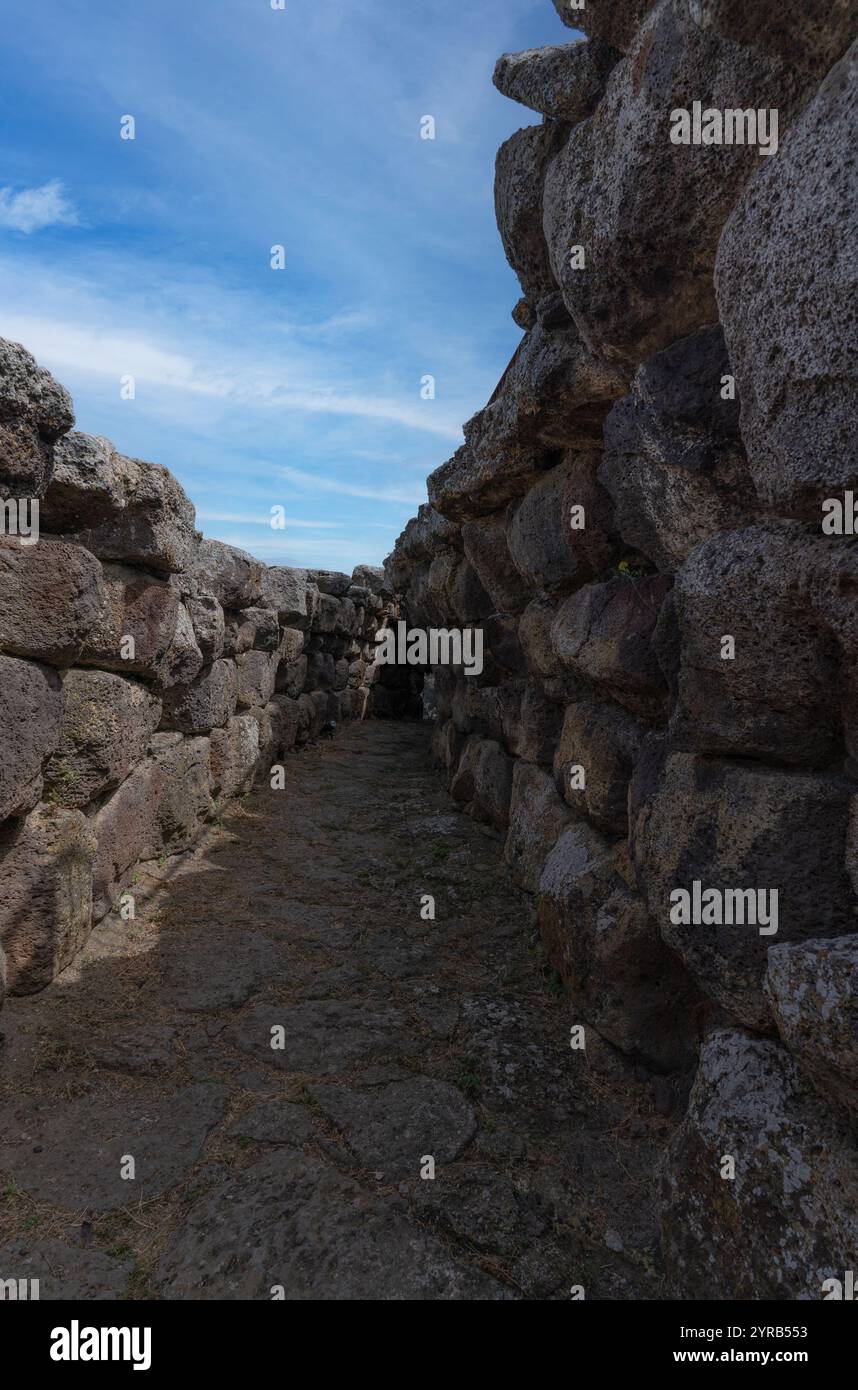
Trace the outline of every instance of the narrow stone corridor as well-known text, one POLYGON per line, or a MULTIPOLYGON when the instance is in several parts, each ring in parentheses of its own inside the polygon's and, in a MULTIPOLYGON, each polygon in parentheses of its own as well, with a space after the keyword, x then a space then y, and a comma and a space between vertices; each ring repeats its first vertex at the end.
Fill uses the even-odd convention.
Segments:
POLYGON ((511 885, 497 837, 456 810, 428 756, 428 725, 366 722, 286 758, 285 790, 262 787, 231 806, 195 852, 143 866, 134 885, 135 917, 105 917, 72 967, 42 994, 8 1000, 1 1024, 0 1277, 40 1278, 42 1298, 292 1299, 653 1299, 662 1295, 655 1216, 655 1164, 674 1123, 658 1084, 586 1030, 583 1050, 569 1045, 575 1020, 539 949, 532 901, 511 885))

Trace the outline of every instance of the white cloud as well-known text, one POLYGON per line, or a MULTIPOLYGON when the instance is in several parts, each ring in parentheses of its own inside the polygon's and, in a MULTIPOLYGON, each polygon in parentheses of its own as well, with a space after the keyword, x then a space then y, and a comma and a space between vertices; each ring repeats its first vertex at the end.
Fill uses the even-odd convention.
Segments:
POLYGON ((78 225, 78 215, 72 204, 66 199, 59 181, 53 180, 41 186, 15 192, 9 187, 0 188, 0 227, 21 232, 26 234, 54 225, 69 226, 78 225))
MULTIPOLYGON (((198 350, 210 353, 212 361, 195 360, 190 351, 174 351, 134 332, 116 332, 105 324, 55 320, 27 313, 3 312, 2 335, 23 343, 38 359, 57 372, 70 371, 91 373, 115 380, 129 373, 138 381, 192 395, 228 400, 233 406, 248 405, 290 412, 359 418, 400 425, 458 442, 462 431, 453 418, 428 401, 415 405, 401 399, 347 391, 341 384, 331 386, 312 377, 313 367, 301 363, 307 354, 296 345, 290 358, 286 351, 272 360, 228 349, 220 338, 211 340, 198 350), (284 385, 286 375, 299 378, 296 386, 284 385)), ((315 371, 325 369, 321 361, 315 371)))
POLYGON ((386 502, 400 503, 408 505, 417 505, 426 500, 425 489, 414 487, 407 489, 396 487, 368 487, 345 484, 337 479, 308 473, 290 466, 282 466, 278 471, 287 480, 312 491, 319 491, 386 502))
MULTIPOLYGON (((271 523, 270 515, 258 516, 243 514, 197 511, 196 516, 198 521, 248 525, 270 527, 271 523)), ((339 529, 348 524, 343 522, 326 522, 302 519, 291 519, 287 517, 285 530, 296 528, 315 530, 328 530, 339 529)))

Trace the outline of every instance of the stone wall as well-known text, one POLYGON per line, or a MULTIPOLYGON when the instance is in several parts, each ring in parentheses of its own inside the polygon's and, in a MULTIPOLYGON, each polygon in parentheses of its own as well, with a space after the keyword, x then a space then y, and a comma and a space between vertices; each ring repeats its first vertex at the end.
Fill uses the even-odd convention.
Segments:
POLYGON ((351 574, 266 566, 234 547, 202 537, 195 529, 194 507, 174 477, 164 467, 121 456, 108 440, 76 433, 68 394, 17 344, 0 340, 0 490, 6 522, 0 540, 0 991, 24 995, 42 988, 70 963, 96 921, 118 907, 140 861, 185 852, 226 802, 246 791, 288 752, 351 718, 365 718, 374 711, 374 632, 395 614, 381 569, 361 565, 351 574), (38 535, 27 536, 33 499, 39 503, 38 535))
POLYGON ((480 676, 445 665, 434 668, 435 752, 462 807, 501 834, 512 873, 535 896, 543 940, 580 1020, 643 1067, 695 1075, 686 1114, 662 1166, 663 1241, 676 1291, 689 1297, 820 1298, 822 1282, 852 1268, 858 1243, 858 966, 856 841, 858 552, 849 536, 823 530, 824 502, 858 486, 855 373, 856 199, 858 8, 853 0, 785 6, 770 0, 588 0, 583 9, 553 0, 565 24, 585 29, 589 40, 502 57, 494 75, 499 90, 544 116, 506 141, 497 158, 495 194, 500 236, 523 293, 512 314, 524 335, 487 406, 464 426, 465 444, 428 478, 429 501, 402 534, 385 570, 412 626, 481 628, 487 651, 480 676), (778 146, 672 143, 672 111, 777 108, 778 146), (717 890, 778 892, 777 931, 709 919, 685 926, 672 893, 717 890))

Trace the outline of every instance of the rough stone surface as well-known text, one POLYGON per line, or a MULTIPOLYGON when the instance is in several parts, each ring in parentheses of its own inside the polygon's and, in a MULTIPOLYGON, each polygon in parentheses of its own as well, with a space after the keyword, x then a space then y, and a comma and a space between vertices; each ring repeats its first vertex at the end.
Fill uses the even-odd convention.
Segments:
POLYGON ((188 685, 176 686, 164 691, 161 729, 175 729, 190 734, 200 734, 224 726, 234 713, 238 695, 238 680, 235 663, 225 660, 219 660, 203 670, 199 676, 188 685))
POLYGON ((297 1155, 271 1155, 203 1200, 190 1213, 185 1228, 166 1253, 157 1273, 162 1298, 237 1299, 270 1298, 272 1285, 280 1284, 291 1301, 359 1300, 490 1299, 504 1297, 504 1288, 488 1277, 455 1264, 442 1245, 410 1221, 401 1203, 367 1195, 348 1177, 297 1155))
POLYGON ((64 708, 59 736, 46 770, 45 785, 52 800, 63 806, 82 808, 104 793, 115 789, 142 759, 161 716, 161 701, 142 684, 105 671, 73 669, 65 674, 62 686, 64 708))
POLYGON ((590 116, 602 95, 607 77, 620 55, 608 45, 596 41, 553 46, 503 55, 497 62, 493 76, 493 83, 502 94, 553 120, 577 122, 590 116))
POLYGON ((0 1249, 0 1268, 6 1277, 38 1281, 38 1300, 84 1302, 95 1300, 115 1301, 122 1298, 133 1268, 131 1261, 103 1254, 99 1251, 66 1244, 56 1239, 30 1239, 23 1237, 0 1249))
POLYGON ((645 719, 659 720, 666 708, 667 690, 653 644, 653 637, 661 606, 670 586, 669 579, 653 576, 638 579, 621 577, 599 584, 588 584, 569 597, 559 608, 552 623, 552 643, 558 659, 574 673, 585 677, 610 697, 645 719))
POLYGON ((540 767, 517 760, 513 775, 508 834, 504 850, 504 857, 518 883, 529 891, 537 892, 545 858, 570 820, 570 814, 558 795, 552 777, 540 767))
POLYGON ((679 340, 638 368, 629 395, 616 403, 605 421, 605 452, 598 478, 616 506, 616 524, 626 544, 650 557, 662 571, 670 572, 680 566, 694 547, 712 535, 742 525, 758 505, 749 476, 738 425, 739 401, 722 397, 723 381, 732 373, 720 326, 713 326, 679 340))
POLYGON ((853 194, 858 133, 858 41, 824 81, 817 95, 795 123, 775 160, 765 161, 739 200, 720 240, 716 281, 718 302, 742 401, 741 426, 752 476, 762 500, 784 514, 821 521, 821 501, 857 484, 855 441, 858 400, 855 371, 853 306, 858 236, 858 215, 853 194), (766 324, 766 350, 759 352, 757 326, 766 324))
POLYGON ((59 740, 64 705, 63 688, 56 673, 45 665, 0 656, 0 820, 23 815, 38 803, 43 793, 45 767, 59 740))
POLYGON ((250 714, 231 718, 224 728, 213 729, 210 742, 211 754, 212 788, 217 797, 228 799, 250 788, 259 754, 259 724, 250 714))
POLYGON ((5 954, 7 986, 10 993, 27 994, 43 988, 68 964, 86 940, 92 922, 92 874, 96 843, 91 825, 80 812, 40 805, 23 821, 8 821, 0 830, 0 943, 5 954))
POLYGON ((181 605, 176 590, 166 581, 145 571, 106 562, 103 567, 103 594, 96 622, 91 626, 79 658, 80 663, 156 680, 162 673, 175 639, 181 605))
POLYGON ((56 445, 53 475, 41 508, 42 524, 50 530, 70 534, 100 559, 118 561, 169 573, 185 569, 194 549, 195 508, 173 475, 163 466, 121 456, 108 439, 72 432, 56 445))
POLYGON ((577 0, 551 0, 563 23, 571 28, 582 30, 592 38, 602 38, 626 52, 654 0, 577 0))
POLYGON ((693 991, 687 976, 660 939, 658 929, 639 896, 631 888, 624 847, 617 848, 585 824, 578 823, 565 829, 545 860, 539 884, 539 924, 552 961, 585 1019, 625 1054, 667 1069, 689 1061, 693 1051, 687 1028, 693 991))
POLYGON ((678 952, 701 988, 747 1026, 764 1029, 771 1025, 771 1009, 762 987, 769 946, 843 934, 855 926, 855 905, 844 863, 851 791, 844 779, 698 757, 687 753, 666 753, 657 742, 647 748, 636 767, 630 793, 630 840, 642 888, 665 941, 678 952), (761 936, 757 922, 685 923, 671 921, 673 890, 692 891, 695 880, 705 889, 777 891, 777 932, 761 936))
POLYGON ((41 497, 52 474, 54 447, 57 441, 74 423, 72 404, 67 391, 19 344, 0 338, 0 497, 41 497))
POLYGON ((314 1086, 311 1092, 313 1099, 341 1133, 349 1149, 360 1165, 382 1171, 387 1178, 419 1175, 422 1161, 427 1154, 435 1159, 436 1169, 455 1160, 472 1140, 476 1131, 476 1119, 472 1108, 457 1089, 444 1082, 421 1076, 362 1093, 345 1087, 330 1085, 314 1086))
POLYGON ((820 1300, 824 1281, 842 1278, 858 1236, 858 1203, 854 1179, 856 1157, 854 1139, 808 1089, 789 1054, 775 1042, 720 1029, 705 1044, 686 1116, 667 1152, 662 1173, 663 1239, 672 1289, 699 1289, 699 1296, 712 1299, 820 1300), (724 1154, 735 1158, 735 1178, 727 1181, 720 1176, 724 1154))
POLYGON ((244 551, 219 541, 203 539, 196 549, 190 569, 194 580, 201 590, 216 597, 224 608, 239 609, 255 605, 260 602, 266 577, 264 566, 244 551))
POLYGON ((164 1097, 124 1095, 119 1103, 109 1096, 84 1095, 60 1107, 35 1104, 25 1096, 9 1111, 0 1144, 0 1165, 16 1172, 21 1187, 39 1200, 95 1212, 113 1211, 155 1197, 177 1184, 200 1151, 208 1134, 224 1113, 227 1098, 221 1086, 199 1084, 164 1097), (123 1156, 134 1158, 135 1178, 122 1179, 123 1156))
POLYGON ((0 650, 9 655, 45 661, 56 666, 70 665, 79 658, 85 643, 99 622, 105 605, 105 590, 100 563, 84 548, 49 537, 41 537, 35 546, 19 544, 18 539, 0 535, 0 650))
POLYGON ((832 940, 812 941, 797 945, 775 944, 769 951, 765 988, 770 999, 780 1035, 802 1069, 825 1091, 830 1091, 852 1109, 858 1095, 858 999, 855 994, 858 983, 858 936, 846 936, 832 940))
POLYGON ((753 145, 685 145, 671 143, 670 112, 677 109, 691 110, 692 100, 722 111, 732 106, 738 93, 752 94, 754 108, 779 108, 781 134, 803 88, 795 71, 778 60, 721 39, 695 25, 684 0, 661 0, 651 9, 623 59, 610 74, 606 94, 592 118, 576 126, 545 174, 544 227, 554 277, 589 350, 633 369, 669 343, 717 320, 713 274, 720 233, 741 188, 768 160, 753 145), (577 245, 585 249, 585 265, 579 269, 568 252, 577 245))

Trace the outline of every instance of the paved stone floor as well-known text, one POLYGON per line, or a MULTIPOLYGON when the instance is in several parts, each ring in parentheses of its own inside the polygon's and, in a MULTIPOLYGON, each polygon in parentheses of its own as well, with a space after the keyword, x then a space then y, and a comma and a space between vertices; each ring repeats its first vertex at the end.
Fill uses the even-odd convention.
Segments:
POLYGON ((498 837, 458 812, 428 758, 428 729, 416 724, 367 723, 286 759, 287 790, 260 789, 232 807, 196 851, 138 872, 135 920, 105 919, 80 959, 47 992, 7 1003, 0 1024, 0 1278, 39 1278, 41 1297, 208 1299, 570 1299, 573 1287, 596 1299, 659 1298, 661 1290, 654 1197, 656 1159, 673 1122, 656 1111, 652 1083, 587 1030, 584 1051, 569 1047, 574 1015, 543 960, 534 930, 532 904, 507 878, 498 837), (420 916, 426 894, 434 898, 434 920, 420 916))

